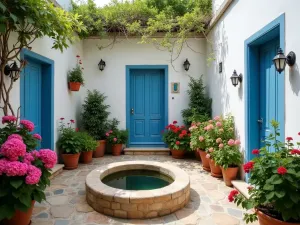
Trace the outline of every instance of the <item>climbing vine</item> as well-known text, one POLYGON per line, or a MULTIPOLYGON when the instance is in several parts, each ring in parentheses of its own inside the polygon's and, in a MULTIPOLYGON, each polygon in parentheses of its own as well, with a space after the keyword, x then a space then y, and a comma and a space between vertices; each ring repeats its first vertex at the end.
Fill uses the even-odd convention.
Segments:
POLYGON ((60 8, 55 6, 49 0, 0 0, 0 107, 3 111, 3 115, 15 115, 16 113, 10 101, 10 95, 15 81, 19 79, 21 70, 26 66, 26 62, 20 59, 20 53, 23 48, 30 48, 36 39, 47 36, 53 39, 53 48, 63 51, 63 49, 68 47, 76 38, 74 32, 81 32, 85 29, 83 23, 79 21, 79 17, 77 14, 69 13, 60 8), (8 77, 4 73, 6 65, 11 65, 14 61, 18 61, 17 65, 20 70, 12 74, 8 77))

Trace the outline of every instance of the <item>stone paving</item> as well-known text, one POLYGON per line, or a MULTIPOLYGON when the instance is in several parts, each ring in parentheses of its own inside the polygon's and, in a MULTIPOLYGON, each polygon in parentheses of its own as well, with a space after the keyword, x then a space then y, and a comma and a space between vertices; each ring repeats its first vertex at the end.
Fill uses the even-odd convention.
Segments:
MULTIPOLYGON (((232 203, 228 202, 227 195, 233 189, 226 187, 222 179, 211 178, 210 174, 203 170, 199 161, 190 159, 178 160, 174 159, 170 156, 151 155, 147 156, 129 155, 115 156, 106 156, 102 158, 94 159, 92 163, 87 165, 80 164, 78 169, 70 171, 65 170, 59 175, 51 180, 51 186, 46 189, 47 200, 41 203, 36 203, 33 212, 32 225, 88 225, 111 224, 129 225, 132 224, 153 224, 157 225, 161 224, 174 225, 241 225, 245 224, 242 220, 244 211, 232 203), (128 161, 131 160, 148 160, 161 162, 174 165, 180 167, 189 174, 191 182, 191 197, 190 201, 186 207, 170 215, 153 219, 145 220, 130 220, 113 218, 96 212, 87 204, 85 194, 85 178, 88 173, 101 165, 119 161, 128 161)), ((256 223, 250 225, 258 225, 256 223)))

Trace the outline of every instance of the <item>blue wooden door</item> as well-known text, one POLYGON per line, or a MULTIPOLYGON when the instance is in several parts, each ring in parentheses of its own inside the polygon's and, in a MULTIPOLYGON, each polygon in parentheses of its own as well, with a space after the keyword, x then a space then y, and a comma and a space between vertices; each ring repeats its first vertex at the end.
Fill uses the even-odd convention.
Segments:
POLYGON ((21 116, 24 120, 25 119, 32 121, 35 125, 35 128, 34 133, 37 133, 42 135, 44 134, 41 134, 41 104, 42 104, 41 100, 42 72, 42 68, 41 64, 35 62, 27 59, 28 63, 25 68, 24 71, 23 76, 24 84, 23 82, 24 87, 22 89, 23 93, 21 93, 23 99, 21 107, 23 109, 21 110, 22 114, 21 116))
MULTIPOLYGON (((259 91, 260 91, 259 97, 260 101, 260 108, 259 112, 260 116, 259 115, 258 121, 260 129, 260 140, 264 140, 273 130, 270 123, 272 119, 278 121, 278 103, 277 105, 278 99, 278 77, 279 75, 276 70, 273 64, 272 60, 277 53, 279 45, 279 41, 276 37, 276 39, 272 40, 261 46, 259 50, 260 62, 260 87, 259 91)), ((265 144, 261 142, 261 147, 266 145, 265 144)))
POLYGON ((163 145, 161 133, 161 130, 163 130, 165 125, 164 116, 164 98, 165 100, 164 91, 164 74, 163 70, 155 69, 138 69, 134 70, 131 70, 130 77, 130 146, 137 145, 149 146, 152 145, 163 145))

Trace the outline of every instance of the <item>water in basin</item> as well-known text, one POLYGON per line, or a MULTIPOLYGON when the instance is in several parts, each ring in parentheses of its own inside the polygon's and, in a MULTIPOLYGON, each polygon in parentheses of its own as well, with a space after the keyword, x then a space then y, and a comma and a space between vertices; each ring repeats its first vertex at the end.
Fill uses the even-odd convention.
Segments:
POLYGON ((128 170, 126 171, 122 171, 111 174, 105 177, 102 181, 102 182, 111 187, 120 189, 129 190, 149 190, 161 188, 166 186, 172 183, 173 179, 172 178, 161 173, 156 171, 144 170, 128 170))

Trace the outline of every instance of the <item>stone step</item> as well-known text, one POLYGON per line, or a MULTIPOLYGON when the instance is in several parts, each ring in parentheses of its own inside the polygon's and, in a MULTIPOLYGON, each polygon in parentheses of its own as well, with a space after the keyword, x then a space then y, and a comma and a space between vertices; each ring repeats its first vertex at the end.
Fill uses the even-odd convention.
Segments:
POLYGON ((233 185, 243 196, 244 194, 245 198, 249 199, 250 196, 248 192, 248 187, 250 186, 249 184, 242 180, 235 180, 233 181, 232 182, 233 185))
POLYGON ((63 171, 64 164, 57 164, 53 167, 55 168, 52 168, 50 179, 52 179, 58 175, 63 171))
POLYGON ((160 148, 154 147, 150 148, 139 148, 135 147, 137 148, 125 148, 124 150, 124 154, 127 155, 168 155, 170 154, 170 150, 167 148, 160 148))

